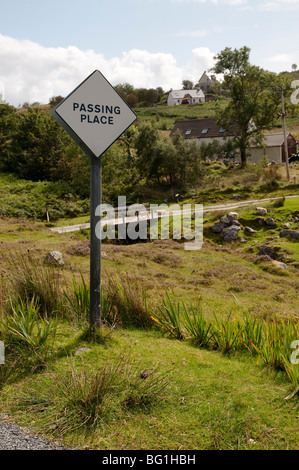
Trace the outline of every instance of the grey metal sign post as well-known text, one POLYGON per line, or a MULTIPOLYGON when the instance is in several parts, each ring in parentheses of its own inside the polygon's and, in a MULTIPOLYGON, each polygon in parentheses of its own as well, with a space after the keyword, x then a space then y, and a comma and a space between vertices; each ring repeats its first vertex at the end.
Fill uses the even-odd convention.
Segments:
POLYGON ((52 115, 90 158, 90 167, 91 171, 90 178, 90 322, 91 328, 101 323, 101 240, 97 238, 95 228, 101 217, 95 215, 96 209, 102 202, 101 192, 102 155, 125 131, 137 119, 136 115, 112 86, 99 71, 97 69, 90 75, 61 102, 52 110, 52 115))

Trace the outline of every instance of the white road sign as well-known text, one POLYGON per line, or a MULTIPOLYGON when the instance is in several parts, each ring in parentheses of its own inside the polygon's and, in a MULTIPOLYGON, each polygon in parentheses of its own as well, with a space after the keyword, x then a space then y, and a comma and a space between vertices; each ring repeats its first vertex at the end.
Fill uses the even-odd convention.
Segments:
POLYGON ((52 112, 53 116, 57 119, 64 128, 83 149, 87 153, 98 157, 103 154, 132 123, 137 119, 136 115, 112 86, 100 72, 96 70, 88 77, 55 108, 52 112))

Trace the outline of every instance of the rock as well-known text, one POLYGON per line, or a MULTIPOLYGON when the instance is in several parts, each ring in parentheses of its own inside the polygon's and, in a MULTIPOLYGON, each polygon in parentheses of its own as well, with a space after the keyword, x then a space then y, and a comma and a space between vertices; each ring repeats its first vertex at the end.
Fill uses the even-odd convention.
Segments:
POLYGON ((224 241, 228 241, 237 240, 238 238, 238 232, 240 229, 240 227, 236 225, 232 225, 223 229, 222 233, 224 237, 224 241))
POLYGON ((282 269, 286 269, 288 268, 286 264, 282 262, 275 260, 273 260, 272 263, 277 267, 282 269))
POLYGON ((296 216, 294 219, 295 222, 299 222, 299 218, 296 216))
POLYGON ((226 224, 222 223, 216 223, 209 228, 215 233, 221 233, 224 228, 226 227, 226 224))
POLYGON ((267 256, 273 259, 275 258, 275 254, 273 250, 270 246, 266 245, 262 245, 259 250, 258 255, 259 256, 267 256))
POLYGON ((60 265, 64 265, 62 254, 61 252, 57 251, 50 251, 46 256, 44 260, 47 263, 60 265))
POLYGON ((222 216, 220 219, 220 223, 226 224, 226 225, 230 224, 230 221, 227 216, 222 216))
POLYGON ((275 226, 275 222, 273 218, 270 217, 266 219, 266 225, 271 226, 275 226))
POLYGON ((248 240, 241 238, 240 241, 242 243, 246 243, 248 240))
POLYGON ((288 223, 285 223, 281 226, 284 228, 290 228, 291 227, 291 223, 287 222, 288 223))
POLYGON ((262 207, 256 207, 256 211, 261 215, 266 215, 267 213, 267 209, 262 207))
POLYGON ((253 234, 251 233, 256 233, 257 231, 248 226, 247 225, 244 229, 244 231, 253 234))
POLYGON ((279 233, 280 237, 287 237, 291 238, 295 240, 299 240, 299 231, 289 230, 284 230, 279 233))
POLYGON ((255 222, 262 226, 266 225, 266 219, 262 217, 259 217, 255 219, 255 222))
POLYGON ((87 352, 91 351, 91 349, 86 347, 79 347, 75 353, 75 355, 79 355, 85 352, 87 352))
POLYGON ((236 212, 229 212, 226 217, 231 221, 237 220, 239 216, 240 215, 236 212))

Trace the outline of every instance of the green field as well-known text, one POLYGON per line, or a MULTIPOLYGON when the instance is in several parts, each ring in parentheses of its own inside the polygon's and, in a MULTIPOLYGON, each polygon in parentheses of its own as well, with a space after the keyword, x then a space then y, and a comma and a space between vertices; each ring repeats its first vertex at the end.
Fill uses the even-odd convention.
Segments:
MULTIPOLYGON (((255 206, 238 210, 241 226, 251 225, 258 231, 250 238, 243 230, 239 235, 248 239, 247 243, 225 243, 208 228, 224 213, 204 213, 204 243, 201 251, 185 251, 183 243, 169 240, 123 245, 115 243, 102 243, 102 267, 104 291, 112 279, 113 308, 117 315, 113 328, 108 322, 95 337, 87 335, 86 311, 82 310, 85 297, 81 282, 81 297, 73 297, 78 293, 82 274, 87 286, 89 278, 88 231, 60 235, 52 232, 45 222, 4 217, 0 220, 1 278, 1 335, 7 347, 5 365, 0 365, 1 402, 0 412, 41 434, 60 440, 67 446, 87 449, 244 449, 298 449, 298 394, 292 396, 296 389, 298 366, 293 366, 293 381, 282 364, 266 356, 284 345, 289 356, 292 351, 289 343, 298 337, 299 243, 279 236, 283 224, 291 220, 293 229, 298 231, 298 197, 264 205, 276 222, 275 227, 258 227, 254 222, 256 215, 255 206), (150 328, 125 322, 131 313, 141 316, 160 313, 168 293, 173 301, 173 308, 180 306, 179 321, 183 320, 183 305, 193 305, 198 319, 201 313, 207 322, 215 326, 215 315, 226 329, 226 343, 197 346, 183 328, 182 339, 177 339, 173 333, 177 330, 154 323, 150 328), (28 338, 21 340, 5 328, 9 317, 9 295, 14 297, 16 293, 34 293, 40 300, 39 313, 50 323, 51 331, 44 345, 28 344, 28 338), (240 333, 241 318, 245 315, 264 327, 266 335, 277 327, 275 335, 268 338, 259 352, 234 340, 240 333), (267 259, 258 255, 259 249, 266 241, 284 260, 288 269, 279 269, 267 259), (43 260, 48 251, 56 249, 62 252, 65 265, 59 268, 45 267, 43 260), (286 345, 282 337, 288 332, 282 326, 292 322, 286 345), (71 309, 63 292, 67 292, 74 302, 71 309), (74 354, 81 347, 88 349, 80 355, 74 354), (115 274, 120 281, 115 284, 115 274)), ((47 326, 40 322, 40 334, 47 326)), ((20 317, 16 317, 20 329, 20 317)))

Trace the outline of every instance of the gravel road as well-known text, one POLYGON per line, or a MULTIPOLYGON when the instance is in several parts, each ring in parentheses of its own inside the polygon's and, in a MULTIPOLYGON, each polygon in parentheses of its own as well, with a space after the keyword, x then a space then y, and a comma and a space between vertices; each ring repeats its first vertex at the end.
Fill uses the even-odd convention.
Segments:
POLYGON ((66 450, 60 443, 54 442, 50 442, 45 439, 35 436, 29 429, 20 427, 14 423, 8 421, 5 417, 1 416, 0 423, 0 451, 3 450, 66 450))

